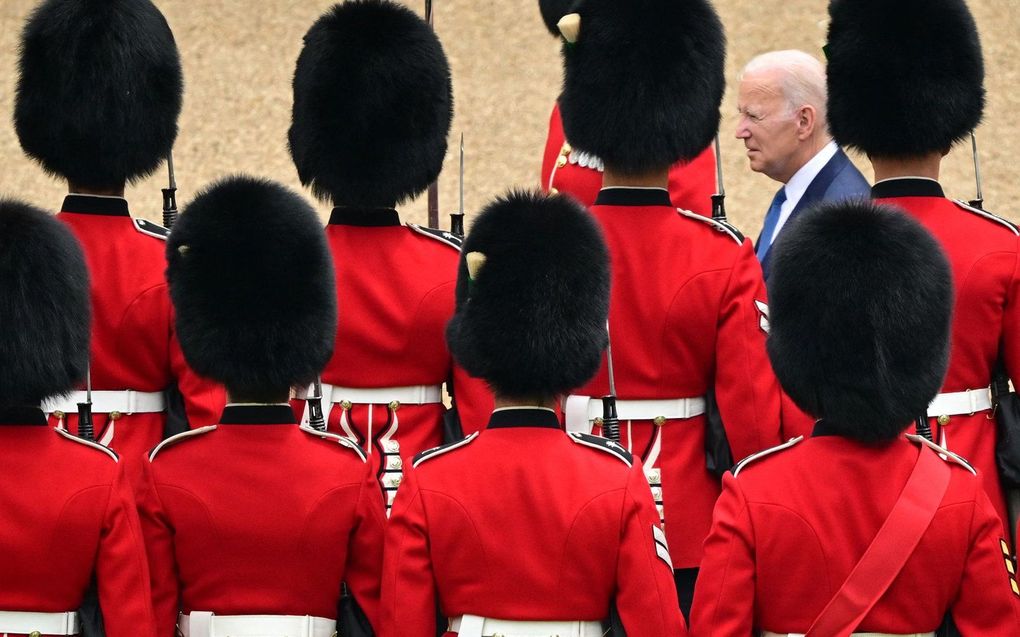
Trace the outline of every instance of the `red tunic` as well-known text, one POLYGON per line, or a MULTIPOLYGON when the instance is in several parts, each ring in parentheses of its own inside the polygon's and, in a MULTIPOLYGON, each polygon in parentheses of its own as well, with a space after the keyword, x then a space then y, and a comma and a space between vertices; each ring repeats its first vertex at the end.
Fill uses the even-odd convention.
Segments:
MULTIPOLYGON (((878 532, 900 494, 917 460, 919 447, 903 439, 880 445, 867 445, 834 435, 824 435, 824 422, 817 427, 815 437, 746 465, 735 475, 725 476, 697 585, 691 621, 692 634, 701 637, 746 637, 758 629, 782 633, 804 633, 841 586, 878 532)), ((1020 595, 1014 592, 1015 581, 1007 569, 1002 547, 1002 526, 977 476, 950 458, 952 476, 936 516, 897 578, 856 630, 904 635, 935 630, 950 609, 962 636, 1005 637, 1020 634, 1020 595)))
POLYGON ((143 468, 147 480, 139 504, 152 576, 152 592, 160 637, 173 637, 178 612, 207 611, 222 615, 307 615, 335 619, 344 581, 372 623, 376 622, 384 521, 381 494, 361 451, 351 445, 340 444, 336 436, 311 432, 294 425, 293 413, 288 406, 229 406, 218 425, 177 435, 159 447, 143 468))
MULTIPOLYGON (((552 110, 541 172, 541 188, 546 191, 554 191, 570 194, 589 207, 593 204, 602 186, 603 168, 597 158, 581 153, 575 153, 566 141, 558 101, 552 110)), ((673 205, 706 216, 711 214, 712 206, 711 197, 716 191, 716 166, 714 149, 710 146, 689 162, 679 162, 673 165, 669 172, 669 193, 673 205)))
MULTIPOLYGON (((82 245, 89 272, 92 307, 91 349, 90 369, 93 390, 133 390, 143 392, 161 392, 174 388, 183 398, 183 405, 171 396, 170 410, 183 422, 182 411, 186 413, 187 423, 175 424, 175 428, 204 426, 215 422, 225 402, 225 395, 221 387, 195 374, 185 362, 174 333, 172 308, 164 275, 166 230, 160 226, 130 217, 126 201, 122 198, 69 195, 58 218, 68 225, 82 245)), ((132 481, 136 480, 143 456, 163 438, 167 416, 165 412, 125 414, 113 421, 105 414, 95 413, 94 418, 96 438, 117 451, 124 461, 132 481)), ((77 414, 68 414, 68 429, 77 431, 77 414)))
POLYGON ((5 410, 0 416, 0 446, 3 450, 4 479, 0 484, 0 506, 5 524, 0 525, 0 610, 9 611, 60 613, 78 610, 94 574, 108 637, 154 636, 155 624, 149 597, 149 574, 135 504, 121 466, 112 452, 47 426, 44 414, 39 409, 5 410))
POLYGON ((658 517, 639 463, 630 462, 628 453, 596 443, 580 442, 561 431, 555 413, 544 409, 510 409, 495 411, 485 431, 468 440, 421 454, 402 485, 388 526, 383 585, 381 637, 433 637, 436 633, 436 603, 447 618, 470 614, 503 620, 605 620, 614 600, 628 637, 670 637, 686 635, 665 547, 657 543, 658 517))
MULTIPOLYGON (((944 248, 952 269, 955 291, 949 368, 941 392, 961 392, 968 389, 982 390, 988 387, 1001 349, 1009 377, 1020 380, 1020 241, 1016 228, 1008 222, 945 199, 941 188, 935 181, 920 179, 897 179, 876 183, 872 193, 880 202, 899 206, 928 229, 944 248)), ((983 476, 986 489, 1002 520, 1008 520, 1003 490, 995 463, 996 423, 989 411, 979 411, 971 415, 951 415, 943 426, 935 416, 929 420, 936 441, 964 457, 976 467, 983 476)))
MULTIPOLYGON (((604 189, 591 210, 605 232, 612 264, 612 276, 609 325, 617 397, 622 400, 702 397, 713 387, 734 459, 739 459, 780 442, 780 391, 765 351, 767 320, 766 293, 760 267, 748 240, 741 241, 711 219, 690 213, 682 214, 671 206, 663 189, 604 189)), ((701 415, 684 420, 667 420, 660 428, 648 420, 621 423, 623 445, 645 461, 647 471, 661 468, 665 528, 675 569, 698 567, 720 481, 705 469, 705 417, 701 415), (661 430, 661 448, 655 449, 656 431, 661 430)), ((605 358, 597 377, 574 394, 600 397, 610 392, 605 358)))

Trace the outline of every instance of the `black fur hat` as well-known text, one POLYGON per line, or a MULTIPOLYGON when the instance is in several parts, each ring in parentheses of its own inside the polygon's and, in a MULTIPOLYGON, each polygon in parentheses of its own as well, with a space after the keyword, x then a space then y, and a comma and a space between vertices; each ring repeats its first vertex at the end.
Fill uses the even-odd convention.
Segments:
POLYGON ((720 20, 708 0, 586 0, 575 7, 581 18, 579 35, 575 44, 564 46, 565 74, 560 103, 566 136, 573 146, 601 157, 607 166, 631 175, 696 157, 710 144, 718 131, 724 87, 725 36, 720 20))
POLYGON ((202 191, 186 208, 169 236, 167 276, 176 313, 176 330, 185 358, 196 372, 223 383, 233 393, 251 397, 310 382, 328 361, 333 350, 337 321, 337 309, 334 270, 321 223, 312 207, 299 195, 273 182, 239 175, 222 181, 202 191))
POLYGON ((89 281, 83 253, 78 242, 66 226, 50 215, 27 204, 12 200, 0 200, 0 316, 3 327, 0 331, 0 405, 38 405, 43 398, 68 392, 85 377, 89 359, 90 323, 89 281))
POLYGON ((472 375, 486 380, 495 391, 510 397, 553 396, 581 386, 597 372, 608 339, 606 327, 609 296, 609 274, 608 251, 599 228, 587 211, 570 197, 514 191, 488 205, 477 218, 464 242, 457 288, 457 311, 447 327, 448 348, 461 366, 472 375), (471 280, 468 266, 481 253, 485 259, 471 280))
POLYGON ((569 13, 578 0, 539 0, 539 7, 545 25, 552 35, 559 37, 560 35, 557 25, 560 19, 565 15, 569 13))
POLYGON ((975 21, 963 0, 834 0, 830 5, 831 20, 828 37, 828 113, 831 132, 839 143, 877 157, 910 157, 947 149, 964 138, 980 123, 985 102, 983 58, 975 21))
POLYGON ((783 388, 803 411, 823 419, 848 437, 863 441, 879 441, 894 438, 927 408, 941 386, 947 368, 953 296, 950 267, 939 244, 924 228, 898 209, 862 201, 819 206, 800 215, 773 248, 769 295, 771 327, 767 342, 768 353, 783 388))
POLYGON ((447 147, 447 139, 452 117, 452 89, 449 65, 439 40, 427 23, 407 8, 385 0, 349 0, 330 9, 307 31, 293 80, 294 102, 288 144, 301 181, 322 199, 345 205, 391 206, 423 192, 439 175, 447 147))
POLYGON ((45 0, 29 18, 22 35, 14 118, 18 137, 25 152, 38 161, 46 171, 82 187, 113 188, 149 175, 160 165, 174 144, 182 99, 183 81, 180 61, 172 33, 162 13, 148 0, 45 0))

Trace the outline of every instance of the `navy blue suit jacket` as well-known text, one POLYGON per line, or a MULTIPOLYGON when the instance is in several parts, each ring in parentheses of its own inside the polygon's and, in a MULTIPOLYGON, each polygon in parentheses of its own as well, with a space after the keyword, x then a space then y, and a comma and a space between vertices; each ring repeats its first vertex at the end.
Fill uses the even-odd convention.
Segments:
MULTIPOLYGON (((804 194, 775 238, 777 242, 784 231, 799 213, 816 203, 826 201, 836 201, 858 197, 870 198, 870 186, 865 178, 841 149, 837 149, 836 153, 826 164, 810 184, 804 194)), ((769 264, 772 250, 770 249, 761 265, 765 279, 768 280, 770 272, 769 264)), ((760 234, 755 247, 762 239, 760 234)))

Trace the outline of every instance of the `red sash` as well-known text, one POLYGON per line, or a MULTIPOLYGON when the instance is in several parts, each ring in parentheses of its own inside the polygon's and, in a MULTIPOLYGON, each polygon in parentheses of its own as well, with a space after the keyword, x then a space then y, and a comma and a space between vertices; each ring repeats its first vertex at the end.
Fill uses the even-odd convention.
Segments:
POLYGON ((807 631, 804 637, 844 637, 851 634, 889 588, 913 553, 932 521, 950 482, 950 467, 929 447, 922 445, 916 464, 892 510, 875 537, 840 589, 807 631))

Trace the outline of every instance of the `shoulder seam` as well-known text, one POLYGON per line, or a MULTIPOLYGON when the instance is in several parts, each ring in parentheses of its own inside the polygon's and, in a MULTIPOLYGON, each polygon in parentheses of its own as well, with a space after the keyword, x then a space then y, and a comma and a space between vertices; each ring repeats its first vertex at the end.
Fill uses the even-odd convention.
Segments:
POLYGON ((581 432, 570 432, 568 435, 574 443, 601 451, 615 457, 623 462, 629 467, 633 467, 633 455, 628 452, 616 443, 609 440, 581 432), (620 448, 619 452, 610 445, 614 445, 620 448), (605 442, 600 442, 605 439, 605 442))
POLYGON ((742 234, 729 224, 721 221, 680 208, 677 208, 678 213, 682 216, 700 221, 711 226, 720 232, 727 234, 731 238, 740 246, 743 242, 743 238, 742 234))
POLYGON ((461 250, 462 242, 456 235, 446 231, 424 227, 413 223, 407 223, 406 226, 416 233, 447 245, 459 251, 461 250))
POLYGON ((1020 236, 1020 230, 1016 225, 1009 221, 990 212, 971 206, 962 200, 954 199, 953 202, 959 207, 967 211, 1004 226, 1010 230, 1015 236, 1020 236))
POLYGON ((432 459, 459 448, 467 445, 478 437, 479 432, 474 432, 463 439, 455 442, 425 450, 416 455, 412 462, 412 467, 416 468, 425 461, 432 459))
POLYGON ((144 219, 138 218, 133 218, 132 220, 135 228, 138 232, 164 241, 168 239, 169 230, 159 225, 144 219))
POLYGON ((201 427, 182 432, 168 438, 162 441, 149 452, 148 458, 150 463, 162 449, 169 445, 191 437, 217 429, 217 425, 210 425, 201 427))
POLYGON ((326 431, 321 431, 302 425, 298 428, 307 434, 318 437, 325 440, 335 441, 341 446, 351 450, 355 452, 363 462, 367 462, 367 457, 362 449, 347 437, 326 431))
POLYGON ((95 449, 100 451, 106 454, 119 464, 119 456, 112 450, 96 442, 92 441, 76 436, 61 428, 54 428, 54 430, 64 438, 95 449))
POLYGON ((805 436, 801 435, 791 439, 784 443, 758 452, 746 457, 735 466, 731 472, 735 478, 743 468, 760 459, 772 454, 789 448, 797 444, 803 440, 805 436))
POLYGON ((928 447, 937 453, 945 462, 958 464, 963 467, 971 473, 977 476, 976 471, 970 463, 961 456, 921 436, 913 434, 905 434, 908 439, 928 447))

